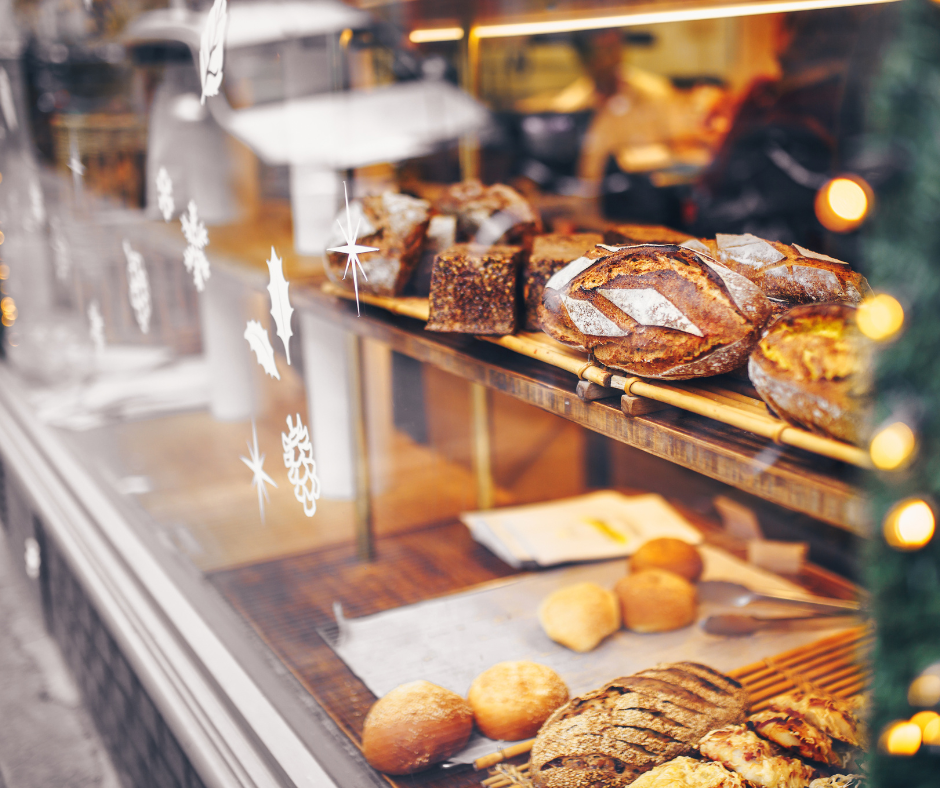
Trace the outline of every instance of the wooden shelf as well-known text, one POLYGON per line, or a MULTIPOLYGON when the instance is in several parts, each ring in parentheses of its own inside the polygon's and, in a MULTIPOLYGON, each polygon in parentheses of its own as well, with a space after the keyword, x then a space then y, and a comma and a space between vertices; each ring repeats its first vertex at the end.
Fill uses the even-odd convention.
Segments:
POLYGON ((346 330, 384 342, 397 351, 462 378, 479 383, 563 417, 589 429, 770 501, 861 535, 868 535, 864 498, 852 482, 858 470, 843 463, 794 449, 694 414, 672 408, 644 416, 624 417, 617 400, 584 402, 575 393, 577 378, 569 373, 469 336, 438 334, 425 331, 422 322, 363 304, 358 317, 353 303, 323 293, 313 285, 296 289, 295 305, 328 317, 346 330))

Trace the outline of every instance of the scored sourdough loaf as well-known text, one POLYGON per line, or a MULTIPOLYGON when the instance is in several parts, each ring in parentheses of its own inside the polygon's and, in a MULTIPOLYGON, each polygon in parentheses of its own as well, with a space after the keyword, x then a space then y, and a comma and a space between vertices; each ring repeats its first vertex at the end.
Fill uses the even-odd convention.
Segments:
POLYGON ((677 756, 690 752, 702 736, 714 728, 743 720, 748 703, 747 691, 735 680, 703 665, 685 662, 665 665, 612 681, 603 687, 575 698, 560 708, 546 721, 535 740, 531 751, 530 774, 535 788, 617 788, 628 785, 641 774, 677 756))
POLYGON ((592 351, 597 360, 606 365, 642 377, 677 380, 715 375, 730 371, 745 362, 771 312, 771 304, 755 284, 705 254, 675 245, 645 244, 625 247, 599 246, 552 276, 545 288, 538 316, 544 331, 557 340, 592 351))
POLYGON ((564 234, 554 233, 537 236, 534 240, 531 255, 523 264, 522 273, 523 295, 523 319, 526 330, 535 331, 539 330, 538 311, 545 285, 549 278, 572 261, 595 247, 603 239, 599 233, 584 233, 564 234))
POLYGON ((857 444, 864 437, 869 387, 866 358, 871 346, 856 328, 854 308, 843 304, 808 304, 795 307, 773 322, 764 333, 749 359, 748 372, 755 389, 767 405, 784 420, 807 429, 857 444))

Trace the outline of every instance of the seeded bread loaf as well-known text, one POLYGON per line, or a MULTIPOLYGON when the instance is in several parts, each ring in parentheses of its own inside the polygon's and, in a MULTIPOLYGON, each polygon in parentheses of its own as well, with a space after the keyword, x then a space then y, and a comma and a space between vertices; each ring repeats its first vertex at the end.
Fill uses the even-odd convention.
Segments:
POLYGON ((855 308, 840 304, 808 304, 795 307, 773 322, 764 333, 750 357, 748 365, 749 376, 759 395, 778 416, 798 426, 851 442, 861 441, 865 430, 868 384, 866 359, 868 344, 855 326, 855 308))
POLYGON ((771 305, 755 284, 706 255, 680 246, 648 244, 624 247, 600 246, 555 274, 546 285, 539 316, 543 330, 557 340, 591 350, 599 362, 642 378, 684 379, 714 375, 730 371, 745 362, 771 312, 771 305))
MULTIPOLYGON (((386 192, 381 195, 366 197, 349 204, 350 218, 354 229, 359 224, 358 245, 377 247, 379 251, 362 254, 360 260, 365 278, 359 277, 358 287, 365 292, 388 296, 400 296, 419 262, 425 236, 430 219, 430 202, 394 192, 386 192)), ((326 271, 331 280, 349 289, 353 289, 352 275, 346 275, 347 255, 335 252, 326 252, 326 271)), ((334 222, 333 231, 326 248, 336 248, 346 243, 334 222)), ((338 218, 345 228, 346 222, 345 209, 338 218)))
POLYGON ((713 728, 743 719, 748 702, 747 692, 738 682, 705 666, 694 663, 675 663, 612 681, 601 688, 573 699, 556 711, 544 724, 533 745, 529 773, 536 788, 617 788, 628 785, 641 774, 679 755, 689 752, 703 735, 713 728))
POLYGON ((531 254, 523 265, 522 273, 523 293, 524 327, 533 332, 541 329, 538 319, 538 307, 541 302, 544 286, 550 277, 569 263, 595 247, 602 239, 599 233, 580 233, 578 234, 549 234, 537 236, 534 240, 531 254))

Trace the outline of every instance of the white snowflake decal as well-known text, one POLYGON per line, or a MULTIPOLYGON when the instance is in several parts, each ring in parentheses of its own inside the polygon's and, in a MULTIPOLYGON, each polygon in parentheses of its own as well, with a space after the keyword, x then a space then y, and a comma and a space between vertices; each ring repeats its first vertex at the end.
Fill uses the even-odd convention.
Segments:
POLYGON ((104 327, 104 323, 97 300, 93 300, 88 306, 87 315, 89 322, 89 335, 95 347, 96 352, 99 356, 104 352, 105 346, 104 327))
POLYGON ((252 419, 252 443, 248 444, 249 452, 249 459, 241 455, 240 459, 253 473, 251 485, 257 488, 258 500, 261 522, 265 524, 265 517, 264 502, 270 499, 265 485, 270 484, 276 488, 278 486, 263 469, 265 455, 259 453, 255 423, 252 419))
POLYGON ((158 195, 158 207, 166 222, 170 221, 175 210, 175 203, 173 193, 173 186, 172 181, 165 167, 161 166, 158 172, 156 180, 156 184, 158 195))
POLYGON ((202 86, 201 104, 205 104, 206 97, 218 95, 223 76, 224 42, 226 30, 227 14, 226 0, 214 0, 201 35, 200 56, 200 74, 202 86))
POLYGON ((288 479, 293 486, 296 499, 303 504, 305 516, 312 517, 316 511, 316 502, 320 496, 320 483, 316 475, 316 465, 312 455, 312 447, 307 428, 303 424, 298 413, 296 426, 289 415, 287 418, 288 434, 282 433, 282 441, 284 462, 288 472, 288 479))
POLYGON ((184 252, 184 263, 186 270, 193 275, 196 288, 200 292, 204 291, 205 283, 211 276, 209 262, 203 250, 208 243, 208 235, 205 225, 198 217, 195 201, 190 200, 187 207, 187 213, 183 214, 181 218, 182 231, 189 245, 184 252))
POLYGON ((284 277, 283 272, 282 261, 277 255, 272 245, 271 252, 271 259, 266 261, 268 266, 270 279, 268 289, 272 304, 270 312, 274 319, 278 335, 284 345, 287 362, 290 366, 290 356, 289 341, 292 335, 291 324, 291 316, 294 311, 289 302, 288 293, 289 284, 284 277))
POLYGON ((344 246, 328 249, 328 251, 347 255, 347 261, 344 273, 344 280, 352 266, 353 280, 357 306, 357 314, 359 314, 358 287, 357 271, 362 274, 363 278, 367 278, 358 257, 359 254, 379 250, 378 248, 368 247, 357 245, 357 240, 361 217, 356 226, 355 231, 352 230, 351 219, 348 200, 348 194, 344 180, 344 194, 346 206, 347 226, 344 228, 341 222, 337 219, 337 223, 346 242, 344 246))
POLYGON ((139 327, 144 334, 148 334, 152 308, 148 274, 147 273, 142 254, 132 249, 128 241, 124 240, 122 245, 127 262, 127 272, 130 301, 139 327))

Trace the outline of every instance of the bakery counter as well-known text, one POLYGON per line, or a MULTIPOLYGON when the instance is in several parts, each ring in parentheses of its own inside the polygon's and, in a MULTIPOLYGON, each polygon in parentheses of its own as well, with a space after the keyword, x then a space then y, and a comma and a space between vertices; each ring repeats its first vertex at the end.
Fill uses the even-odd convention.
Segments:
MULTIPOLYGON (((588 402, 577 395, 577 377, 560 369, 469 336, 427 332, 420 321, 365 304, 357 304, 324 293, 317 282, 295 288, 294 304, 335 329, 380 341, 400 353, 558 415, 591 430, 780 505, 861 535, 866 533, 864 496, 853 484, 855 467, 781 444, 689 412, 670 407, 646 415, 627 416, 621 411, 619 398, 588 402)), ((729 388, 740 383, 729 381, 729 388)))

